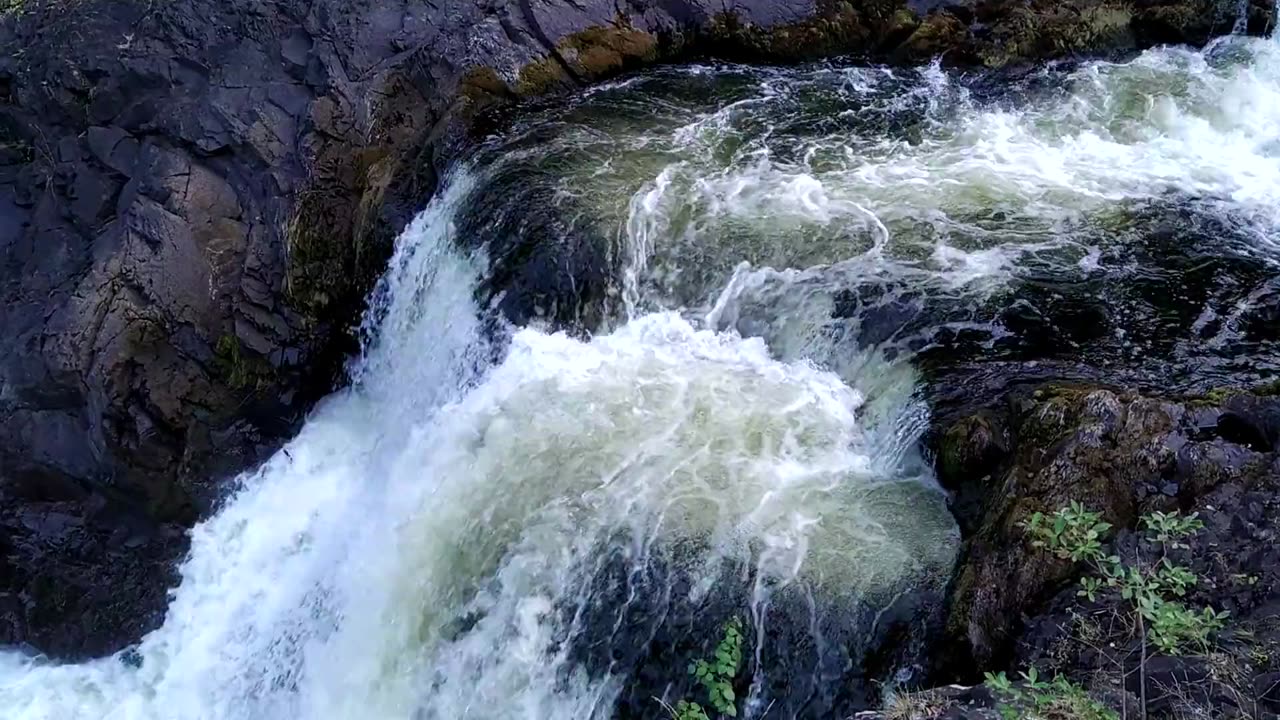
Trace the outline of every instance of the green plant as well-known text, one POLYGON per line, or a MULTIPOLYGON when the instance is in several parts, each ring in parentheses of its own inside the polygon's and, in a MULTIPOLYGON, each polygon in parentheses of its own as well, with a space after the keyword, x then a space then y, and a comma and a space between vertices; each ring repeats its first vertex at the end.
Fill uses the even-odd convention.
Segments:
POLYGON ((709 720, 708 716, 700 705, 683 700, 677 703, 672 714, 675 720, 709 720))
POLYGON ((1211 607, 1205 607, 1198 613, 1186 608, 1182 603, 1168 602, 1157 602, 1141 609, 1146 620, 1150 623, 1149 628, 1151 640, 1163 653, 1173 655, 1180 654, 1183 648, 1191 646, 1206 650, 1209 646, 1209 636, 1222 628, 1229 612, 1215 612, 1211 607))
POLYGON ((1125 563, 1120 557, 1103 553, 1102 542, 1111 525, 1101 521, 1101 514, 1086 508, 1077 501, 1047 516, 1036 512, 1021 524, 1031 539, 1033 547, 1045 549, 1062 559, 1089 563, 1097 575, 1083 577, 1078 595, 1093 601, 1106 589, 1117 589, 1122 598, 1132 603, 1143 642, 1149 640, 1165 654, 1179 654, 1188 648, 1207 649, 1209 636, 1222 627, 1227 615, 1207 607, 1197 613, 1173 598, 1182 598, 1199 580, 1190 569, 1175 564, 1168 559, 1168 550, 1188 547, 1186 540, 1204 527, 1195 513, 1184 517, 1178 513, 1153 512, 1139 519, 1151 540, 1161 546, 1161 559, 1153 563, 1125 563))
POLYGON ((1117 713, 1091 697, 1084 688, 1072 682, 1063 676, 1057 676, 1051 681, 1042 680, 1034 666, 1020 674, 1020 680, 1016 683, 1008 678, 1005 673, 985 674, 985 683, 998 700, 997 709, 1003 720, 1033 720, 1065 718, 1076 720, 1120 720, 1117 713))
POLYGON ((1081 503, 1073 501, 1069 507, 1060 509, 1047 517, 1039 512, 1034 513, 1019 525, 1032 537, 1032 547, 1047 549, 1059 558, 1073 561, 1094 560, 1102 555, 1101 542, 1105 534, 1112 526, 1108 523, 1102 522, 1100 513, 1087 510, 1081 503))
MULTIPOLYGON (((719 714, 733 717, 737 715, 736 698, 732 685, 741 665, 743 640, 741 620, 735 617, 725 624, 722 638, 715 649, 711 660, 697 659, 688 666, 688 673, 707 690, 710 704, 719 714)), ((674 708, 666 706, 675 720, 710 720, 706 710, 696 702, 680 700, 674 708)))
POLYGON ((1116 590, 1130 605, 1139 640, 1140 701, 1145 713, 1147 648, 1149 642, 1167 655, 1180 654, 1189 648, 1207 652, 1211 635, 1222 628, 1229 614, 1206 607, 1197 613, 1178 601, 1200 580, 1190 569, 1174 564, 1169 558, 1169 550, 1189 547, 1186 541, 1204 526, 1195 513, 1185 517, 1177 513, 1154 512, 1140 517, 1140 524, 1160 550, 1159 560, 1152 562, 1137 550, 1132 562, 1127 563, 1118 556, 1104 554, 1102 542, 1111 525, 1101 521, 1101 515, 1074 501, 1068 507, 1057 510, 1050 517, 1036 512, 1020 525, 1031 539, 1031 546, 1048 550, 1061 559, 1088 563, 1096 574, 1082 578, 1078 594, 1093 602, 1105 590, 1116 590))
POLYGON ((723 638, 717 647, 712 661, 698 660, 689 666, 689 671, 708 691, 711 704, 719 713, 733 717, 736 716, 736 699, 732 686, 732 682, 738 671, 741 661, 742 643, 743 639, 741 624, 737 618, 733 618, 725 625, 723 638))
POLYGON ((1141 518, 1142 525, 1153 534, 1156 541, 1173 547, 1188 547, 1182 540, 1190 537, 1203 528, 1203 522, 1198 519, 1198 514, 1194 513, 1185 517, 1176 512, 1172 513, 1167 513, 1156 511, 1141 518))
POLYGON ((989 689, 998 694, 1012 694, 1015 690, 1013 683, 1007 676, 1004 671, 994 674, 989 672, 984 674, 984 679, 985 683, 989 689))

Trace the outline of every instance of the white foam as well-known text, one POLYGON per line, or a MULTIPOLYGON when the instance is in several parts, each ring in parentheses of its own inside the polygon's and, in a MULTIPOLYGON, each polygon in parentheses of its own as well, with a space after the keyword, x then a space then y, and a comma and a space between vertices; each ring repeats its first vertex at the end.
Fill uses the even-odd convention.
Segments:
MULTIPOLYGON (((776 589, 801 581, 828 594, 868 596, 899 582, 942 582, 954 548, 954 527, 943 501, 919 467, 881 455, 860 421, 861 394, 835 375, 804 361, 778 362, 761 340, 696 329, 674 313, 649 314, 588 342, 526 328, 514 334, 506 360, 485 372, 474 361, 484 345, 472 299, 478 266, 453 249, 451 214, 466 197, 463 178, 405 231, 385 285, 382 333, 367 354, 355 388, 328 401, 283 452, 246 477, 225 509, 193 530, 192 552, 164 623, 130 656, 61 667, 0 655, 0 705, 16 720, 176 720, 608 717, 620 678, 587 676, 568 661, 563 640, 574 632, 555 609, 585 599, 594 557, 610 546, 637 559, 689 540, 709 548, 691 558, 709 579, 724 561, 756 565, 762 583, 776 589), (478 618, 465 633, 452 630, 465 617, 478 618)), ((894 417, 877 417, 891 432, 894 417)))

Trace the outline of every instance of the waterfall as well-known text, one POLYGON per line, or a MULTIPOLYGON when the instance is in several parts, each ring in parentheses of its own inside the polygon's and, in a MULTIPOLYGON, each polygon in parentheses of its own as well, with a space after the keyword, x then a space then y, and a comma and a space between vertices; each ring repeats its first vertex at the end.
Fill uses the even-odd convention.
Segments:
MULTIPOLYGON (((1007 332, 988 313, 1027 273, 1090 279, 1107 263, 1125 268, 1134 219, 1152 203, 1180 203, 1227 223, 1221 246, 1263 265, 1276 263, 1280 206, 1280 44, 1233 36, 1202 50, 1156 49, 1126 63, 1096 62, 1046 73, 994 102, 939 68, 677 68, 600 91, 529 118, 454 169, 428 207, 402 232, 367 321, 369 338, 349 386, 322 402, 284 451, 235 480, 236 490, 217 514, 196 526, 163 626, 117 656, 66 666, 15 653, 0 653, 0 705, 13 720, 567 719, 651 715, 696 690, 683 665, 715 644, 724 621, 739 616, 751 631, 746 717, 800 716, 858 705, 839 685, 894 620, 926 628, 953 563, 959 534, 917 443, 929 420, 912 357, 938 343, 939 327, 991 351, 1007 332), (501 197, 486 193, 499 176, 532 167, 556 189, 550 206, 508 208, 520 214, 571 212, 612 242, 623 312, 591 337, 495 322, 479 291, 497 262, 458 225, 501 197)), ((880 681, 909 668, 918 648, 905 646, 880 681)))

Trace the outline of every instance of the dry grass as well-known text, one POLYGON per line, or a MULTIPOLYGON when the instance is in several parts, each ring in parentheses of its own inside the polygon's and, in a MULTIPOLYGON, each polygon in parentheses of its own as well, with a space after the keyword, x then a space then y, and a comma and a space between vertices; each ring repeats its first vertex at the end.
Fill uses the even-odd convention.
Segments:
POLYGON ((940 716, 953 705, 952 699, 938 690, 925 690, 922 691, 895 695, 883 715, 884 720, 934 720, 940 716))

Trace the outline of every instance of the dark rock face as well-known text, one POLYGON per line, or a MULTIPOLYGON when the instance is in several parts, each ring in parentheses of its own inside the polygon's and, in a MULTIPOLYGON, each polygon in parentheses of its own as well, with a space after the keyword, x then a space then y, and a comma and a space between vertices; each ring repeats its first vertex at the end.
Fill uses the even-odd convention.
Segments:
MULTIPOLYGON (((477 112, 517 98, 580 84, 646 62, 701 50, 758 59, 793 59, 831 53, 869 52, 912 62, 945 51, 949 60, 996 64, 1075 51, 1124 49, 1174 39, 1200 42, 1233 26, 1234 15, 1210 0, 1102 3, 932 3, 733 0, 399 2, 198 0, 144 4, 92 1, 75 5, 29 0, 0 19, 0 331, 7 341, 0 351, 0 528, 0 644, 29 642, 62 656, 93 655, 121 647, 158 619, 169 567, 184 551, 183 529, 214 506, 225 490, 220 479, 256 461, 291 431, 313 401, 336 383, 342 357, 355 346, 349 330, 401 224, 433 192, 436 170, 477 112), (132 599, 115 591, 69 601, 75 587, 122 588, 147 588, 132 599), (1034 24, 1037 13, 1050 13, 1055 23, 1034 24)), ((1249 28, 1260 33, 1271 22, 1269 5, 1253 3, 1249 28)))
POLYGON ((1269 690, 1254 691, 1276 672, 1280 633, 1280 560, 1275 540, 1280 534, 1280 455, 1275 446, 1272 426, 1280 401, 1265 388, 1254 393, 1219 393, 1172 402, 1090 385, 1069 386, 1036 384, 1016 387, 1004 398, 977 409, 942 407, 947 420, 937 439, 940 479, 952 489, 962 523, 974 529, 964 547, 951 594, 941 676, 978 680, 977 673, 1036 666, 1044 673, 1066 675, 1119 697, 1140 695, 1141 681, 1137 673, 1141 647, 1127 618, 1129 601, 1112 592, 1090 602, 1076 594, 1083 568, 1032 547, 1019 523, 1034 511, 1050 513, 1074 500, 1101 511, 1120 531, 1109 551, 1158 563, 1165 556, 1202 578, 1184 600, 1190 608, 1211 607, 1231 614, 1216 642, 1197 658, 1167 658, 1152 651, 1147 666, 1147 710, 1156 716, 1199 709, 1214 717, 1252 717, 1270 701, 1269 690), (1206 526, 1186 548, 1167 549, 1133 531, 1139 515, 1156 511, 1197 512, 1206 526))
POLYGON ((941 455, 969 460, 947 464, 939 479, 958 490, 963 508, 981 506, 981 519, 966 518, 964 524, 978 528, 967 542, 953 592, 949 633, 963 639, 962 660, 987 667, 1008 649, 1020 612, 1072 571, 1071 566, 1032 549, 1017 524, 1035 511, 1050 512, 1075 500, 1103 511, 1106 520, 1120 527, 1135 522, 1139 488, 1159 483, 1162 469, 1173 460, 1173 451, 1160 441, 1177 426, 1176 412, 1154 400, 1125 398, 1107 389, 1054 387, 1009 397, 1009 430, 1013 452, 1004 459, 1004 472, 984 473, 988 483, 979 488, 965 482, 984 470, 968 449, 983 442, 986 432, 972 420, 964 420, 946 435, 941 455), (965 495, 976 492, 983 496, 980 504, 965 495))
POLYGON ((184 528, 160 523, 135 509, 97 495, 87 496, 82 488, 66 486, 58 477, 31 475, 7 480, 0 497, 4 508, 0 520, 0 637, 16 639, 50 654, 73 657, 113 652, 119 634, 140 635, 161 621, 167 586, 176 580, 172 549, 184 547, 184 528), (101 626, 112 627, 114 634, 103 634, 101 626))

